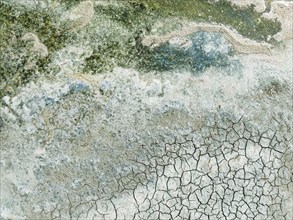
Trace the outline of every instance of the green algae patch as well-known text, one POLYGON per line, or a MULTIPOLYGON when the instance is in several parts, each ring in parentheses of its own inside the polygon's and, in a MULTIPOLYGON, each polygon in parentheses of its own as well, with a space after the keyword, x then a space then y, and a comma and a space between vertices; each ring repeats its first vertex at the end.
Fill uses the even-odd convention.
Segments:
POLYGON ((72 35, 67 33, 65 26, 59 22, 53 11, 46 9, 37 8, 31 9, 23 7, 17 7, 0 1, 0 83, 0 98, 6 95, 14 94, 17 88, 27 83, 41 74, 46 74, 51 71, 48 66, 51 61, 51 53, 62 48, 63 48, 72 35), (48 49, 49 53, 49 57, 42 57, 30 50, 32 43, 23 41, 22 38, 26 33, 31 33, 36 34, 42 44, 43 43, 48 49))
POLYGON ((84 0, 53 0, 53 2, 57 2, 60 3, 66 7, 67 9, 72 7, 78 4, 84 0))
MULTIPOLYGON (((263 18, 251 8, 243 10, 238 10, 225 1, 221 1, 212 4, 207 1, 196 0, 174 1, 136 0, 108 1, 97 3, 94 8, 96 20, 91 22, 86 28, 76 33, 68 32, 68 24, 61 19, 62 15, 57 11, 61 8, 70 9, 81 2, 81 0, 51 0, 61 7, 55 10, 51 7, 45 9, 40 7, 30 8, 15 6, 0 1, 0 93, 1 97, 41 74, 52 72, 52 66, 49 67, 54 53, 74 41, 78 44, 86 39, 90 41, 90 45, 93 51, 90 56, 85 58, 82 68, 85 73, 100 73, 113 70, 116 66, 131 68, 136 68, 143 71, 154 70, 158 71, 172 69, 180 66, 190 66, 192 70, 205 69, 188 57, 188 53, 170 49, 170 45, 166 44, 156 50, 151 50, 141 44, 142 37, 152 32, 156 23, 161 23, 165 28, 159 28, 153 34, 166 35, 170 29, 176 29, 181 23, 171 22, 176 19, 179 21, 183 19, 195 21, 223 24, 232 27, 244 36, 259 41, 267 41, 268 36, 272 36, 280 30, 280 23, 275 21, 267 20, 263 18), (39 57, 30 50, 30 43, 21 41, 22 36, 27 33, 34 33, 48 49, 49 57, 39 57), (107 26, 103 32, 99 32, 99 26, 107 26), (177 53, 182 56, 176 62, 177 53)), ((215 59, 208 60, 207 66, 213 65, 215 59)), ((215 65, 219 66, 222 58, 218 57, 215 65)))
POLYGON ((149 9, 154 11, 164 17, 174 16, 181 17, 197 21, 204 22, 212 22, 220 24, 227 25, 235 29, 242 35, 249 38, 253 39, 257 41, 267 41, 268 36, 273 36, 281 30, 281 24, 275 20, 276 21, 269 20, 261 17, 261 15, 254 10, 252 6, 246 9, 238 9, 234 7, 229 3, 223 0, 217 2, 211 3, 205 0, 183 0, 179 1, 161 0, 134 0, 135 2, 142 3, 149 9))
MULTIPOLYGON (((156 23, 161 23, 162 27, 155 30, 154 34, 163 35, 174 29, 180 29, 180 22, 172 22, 177 20, 179 21, 183 19, 188 20, 202 22, 222 24, 233 28, 245 37, 255 40, 259 42, 267 40, 281 30, 280 22, 265 19, 251 7, 247 9, 238 9, 223 0, 212 4, 207 1, 195 0, 176 1, 164 0, 159 1, 151 0, 124 0, 122 1, 112 1, 107 4, 97 4, 95 7, 96 14, 117 24, 122 27, 130 33, 127 40, 122 40, 119 31, 116 33, 109 29, 113 37, 106 39, 102 39, 98 47, 95 47, 92 55, 85 60, 84 72, 99 73, 106 71, 111 71, 115 66, 139 68, 142 71, 167 69, 175 66, 177 62, 171 62, 174 51, 170 52, 167 44, 157 50, 151 50, 141 44, 142 37, 152 33, 156 23), (167 58, 162 60, 158 58, 158 53, 160 58, 167 58), (165 64, 161 61, 167 61, 165 64), (163 53, 167 50, 167 54, 163 53), (171 64, 168 68, 168 63, 171 64)), ((274 43, 272 37, 269 43, 274 43)), ((195 70, 203 68, 196 66, 195 70)), ((195 63, 190 63, 191 66, 195 63)))
MULTIPOLYGON (((54 51, 63 48, 69 36, 66 30, 65 24, 60 23, 54 13, 51 9, 46 9, 40 8, 30 9, 22 7, 17 8, 7 4, 7 3, 0 2, 0 20, 5 24, 1 26, 2 35, 13 32, 16 37, 18 38, 22 37, 25 33, 31 32, 37 35, 42 43, 43 43, 48 47, 50 51, 54 51)), ((6 43, 1 38, 1 43, 4 44, 6 43)))
POLYGON ((120 66, 121 67, 135 67, 137 60, 142 58, 141 50, 141 46, 139 43, 142 33, 149 33, 156 20, 155 15, 151 13, 144 5, 139 3, 120 2, 116 2, 112 4, 100 5, 95 6, 95 12, 99 17, 98 22, 105 23, 107 24, 107 33, 103 30, 97 33, 95 41, 99 43, 94 43, 92 55, 85 59, 84 72, 91 73, 101 73, 107 71, 112 71, 114 67, 120 66))
POLYGON ((124 45, 123 45, 118 41, 109 41, 104 44, 99 46, 95 48, 91 56, 85 59, 86 63, 85 61, 84 71, 90 73, 101 73, 107 71, 112 71, 114 67, 118 66, 123 67, 129 66, 129 62, 134 58, 132 55, 133 49, 124 45))
POLYGON ((149 10, 148 11, 145 5, 141 3, 129 2, 122 2, 122 5, 121 3, 111 4, 103 6, 99 5, 95 8, 96 13, 109 17, 112 21, 116 21, 118 22, 126 28, 131 30, 133 28, 135 29, 144 27, 148 29, 150 29, 150 23, 153 17, 152 16, 149 10))

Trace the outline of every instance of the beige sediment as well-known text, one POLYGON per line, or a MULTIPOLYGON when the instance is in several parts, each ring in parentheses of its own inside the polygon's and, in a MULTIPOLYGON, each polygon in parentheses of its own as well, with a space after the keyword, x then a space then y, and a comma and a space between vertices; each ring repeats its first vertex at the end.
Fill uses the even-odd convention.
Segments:
POLYGON ((97 78, 95 76, 86 74, 78 73, 74 74, 72 74, 68 75, 69 78, 80 81, 87 83, 88 85, 92 85, 96 83, 97 83, 97 78))
POLYGON ((43 57, 47 57, 49 53, 48 52, 48 48, 42 43, 40 41, 37 35, 36 35, 32 33, 26 33, 21 39, 24 41, 30 41, 34 44, 33 45, 31 49, 31 51, 35 52, 41 56, 43 57))
POLYGON ((154 48, 165 42, 166 42, 176 37, 185 37, 195 32, 201 31, 208 32, 216 32, 220 33, 224 36, 227 41, 231 43, 237 52, 241 53, 245 53, 249 54, 252 53, 271 54, 271 49, 272 45, 262 42, 260 43, 247 38, 245 38, 238 33, 234 30, 222 25, 211 24, 201 23, 188 22, 183 24, 181 30, 177 30, 170 33, 164 36, 153 35, 145 36, 143 40, 142 39, 142 44, 149 47, 154 48))
POLYGON ((92 0, 86 0, 88 1, 83 1, 69 12, 68 18, 72 21, 72 24, 70 26, 70 31, 77 31, 83 28, 89 24, 94 15, 94 1, 92 0))

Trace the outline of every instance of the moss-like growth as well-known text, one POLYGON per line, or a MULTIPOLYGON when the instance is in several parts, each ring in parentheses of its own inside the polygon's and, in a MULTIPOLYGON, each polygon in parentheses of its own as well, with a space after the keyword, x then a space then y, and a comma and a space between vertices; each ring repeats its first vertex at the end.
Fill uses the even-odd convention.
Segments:
POLYGON ((29 9, 22 7, 16 7, 0 1, 0 22, 1 20, 0 30, 0 98, 8 94, 13 94, 16 88, 28 82, 33 78, 37 77, 41 71, 44 75, 47 70, 47 66, 50 62, 51 56, 44 58, 30 51, 31 44, 22 41, 21 38, 24 34, 31 32, 37 35, 41 42, 45 44, 49 50, 49 54, 64 47, 67 41, 71 36, 66 32, 65 27, 60 24, 52 11, 38 8, 33 9, 29 9))
MULTIPOLYGON (((237 9, 225 1, 221 0, 215 3, 209 3, 208 1, 198 0, 171 1, 169 0, 125 0, 121 1, 114 1, 110 4, 98 4, 95 8, 96 13, 105 18, 118 23, 134 35, 127 40, 130 42, 135 42, 135 45, 122 43, 118 32, 114 37, 101 43, 94 51, 93 55, 86 59, 85 72, 101 72, 110 70, 117 66, 137 67, 142 70, 150 69, 155 70, 174 69, 174 65, 181 65, 186 67, 184 60, 188 60, 185 55, 181 59, 178 53, 185 52, 173 50, 170 53, 170 47, 165 44, 153 51, 148 48, 144 47, 140 44, 140 37, 144 34, 150 33, 155 22, 177 17, 178 18, 182 17, 193 21, 217 23, 227 25, 235 29, 244 36, 259 41, 267 41, 269 35, 272 36, 280 30, 280 23, 278 22, 265 19, 251 7, 247 9, 237 9), (171 58, 176 55, 177 62, 171 58), (161 61, 158 57, 163 58, 161 61), (168 63, 171 66, 167 67, 168 63)), ((191 69, 198 70, 202 69, 199 64, 191 69)), ((194 60, 189 66, 195 65, 194 60)), ((210 66, 207 62, 205 66, 210 66)))
POLYGON ((138 41, 139 37, 139 33, 127 37, 122 41, 112 36, 107 40, 96 46, 91 56, 90 56, 85 59, 84 72, 95 74, 96 73, 101 73, 107 71, 112 71, 114 67, 136 68, 141 64, 140 60, 144 60, 150 54, 149 50, 141 45, 138 41))
MULTIPOLYGON (((40 40, 48 47, 50 51, 55 51, 65 46, 66 40, 69 36, 65 30, 65 26, 59 22, 55 16, 54 17, 54 12, 47 9, 38 8, 34 9, 28 9, 23 7, 19 8, 15 8, 5 3, 0 2, 0 18, 4 23, 4 27, 3 34, 9 33, 13 32, 18 39, 26 33, 31 32, 37 34, 40 40)), ((2 41, 3 44, 6 41, 2 41)))
POLYGON ((149 13, 149 12, 143 4, 124 2, 117 2, 116 4, 98 5, 95 8, 96 13, 104 19, 109 21, 110 19, 112 25, 119 24, 119 30, 111 30, 112 26, 109 26, 109 32, 104 36, 99 38, 99 44, 95 47, 92 55, 86 59, 84 70, 85 72, 96 73, 100 73, 106 71, 111 71, 115 66, 126 67, 133 67, 139 58, 140 50, 138 46, 138 41, 142 32, 149 32, 155 20, 153 15, 149 13), (128 34, 122 37, 120 31, 125 30, 128 34))
POLYGON ((111 71, 115 66, 119 66, 124 67, 127 65, 127 59, 130 59, 129 55, 130 51, 125 45, 121 45, 119 41, 108 41, 94 49, 93 53, 90 57, 86 58, 86 63, 84 69, 85 72, 96 73, 100 73, 106 71, 111 71))
POLYGON ((267 41, 268 35, 273 36, 281 30, 281 25, 279 22, 270 20, 264 18, 251 7, 247 9, 238 9, 230 5, 231 4, 224 0, 220 0, 217 2, 211 3, 206 0, 178 0, 174 1, 168 0, 131 0, 138 3, 145 4, 147 8, 156 12, 165 17, 172 16, 177 16, 182 17, 193 20, 205 22, 213 22, 230 26, 238 31, 242 35, 255 40, 260 41, 267 41))
POLYGON ((136 28, 134 29, 141 28, 145 28, 149 30, 150 28, 150 22, 152 19, 150 12, 146 7, 145 5, 141 3, 129 2, 123 2, 123 4, 119 4, 115 5, 116 4, 102 6, 100 5, 95 8, 96 12, 105 16, 108 16, 111 20, 120 22, 125 28, 129 29, 136 28))
POLYGON ((78 4, 82 1, 84 0, 53 0, 53 2, 58 2, 62 4, 67 8, 70 8, 78 4))
MULTIPOLYGON (((158 21, 165 21, 170 18, 181 17, 195 21, 214 22, 231 26, 244 36, 260 41, 266 41, 268 36, 276 34, 280 29, 280 23, 263 18, 251 8, 243 10, 238 10, 225 1, 221 0, 212 4, 204 0, 184 0, 180 1, 162 0, 128 0, 116 1, 108 1, 109 4, 96 4, 95 9, 96 14, 99 18, 97 23, 91 23, 93 30, 84 30, 91 35, 93 54, 85 59, 84 71, 94 73, 110 71, 116 66, 129 67, 134 67, 144 70, 173 70, 176 66, 189 67, 194 70, 200 70, 210 65, 220 65, 220 61, 226 64, 219 56, 216 60, 206 57, 205 61, 198 63, 202 56, 192 60, 188 51, 173 50, 167 43, 154 50, 142 46, 140 42, 142 36, 150 33, 154 24, 158 21), (107 26, 100 33, 98 27, 107 26), (201 68, 202 63, 206 64, 201 68)), ((42 73, 46 73, 50 62, 52 53, 64 47, 75 34, 66 31, 66 24, 60 22, 53 9, 33 8, 27 8, 19 6, 12 6, 0 0, 0 93, 0 99, 3 95, 8 94, 9 88, 15 88, 42 73), (41 42, 47 46, 49 51, 49 57, 42 58, 31 52, 28 45, 20 40, 22 36, 30 31, 38 36, 41 42)), ((81 2, 83 0, 54 0, 50 2, 58 2, 68 9, 81 2)))

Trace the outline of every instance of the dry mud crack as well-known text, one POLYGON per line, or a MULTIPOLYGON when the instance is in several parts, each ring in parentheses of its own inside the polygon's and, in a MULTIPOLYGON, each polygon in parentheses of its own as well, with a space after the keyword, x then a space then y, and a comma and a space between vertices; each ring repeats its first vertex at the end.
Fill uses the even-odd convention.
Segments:
POLYGON ((284 28, 276 34, 278 41, 260 42, 242 36, 228 26, 209 22, 208 16, 205 22, 168 15, 152 9, 142 1, 78 1, 57 0, 53 1, 0 0, 0 21, 6 21, 0 27, 0 93, 1 100, 0 109, 0 220, 46 220, 50 219, 71 220, 121 220, 169 219, 204 220, 293 220, 293 149, 292 120, 293 116, 292 61, 293 47, 289 24, 283 21, 290 16, 280 11, 289 13, 292 2, 260 1, 255 11, 249 8, 250 1, 237 2, 239 13, 245 14, 248 22, 266 17, 278 18, 284 28), (271 13, 263 12, 268 5, 272 6, 271 13), (18 20, 19 15, 28 20, 18 20))

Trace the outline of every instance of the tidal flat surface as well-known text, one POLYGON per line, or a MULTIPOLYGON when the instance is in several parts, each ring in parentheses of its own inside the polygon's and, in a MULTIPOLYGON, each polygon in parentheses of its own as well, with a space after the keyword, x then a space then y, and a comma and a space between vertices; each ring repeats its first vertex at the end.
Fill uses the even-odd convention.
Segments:
POLYGON ((292 104, 293 1, 262 0, 258 1, 246 0, 85 0, 0 0, 0 200, 0 220, 99 219, 178 219, 219 220, 224 219, 293 220, 293 185, 292 104))

